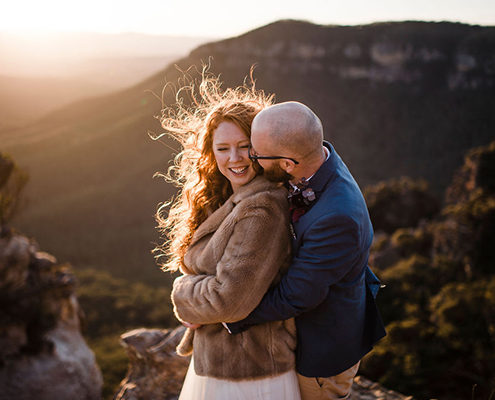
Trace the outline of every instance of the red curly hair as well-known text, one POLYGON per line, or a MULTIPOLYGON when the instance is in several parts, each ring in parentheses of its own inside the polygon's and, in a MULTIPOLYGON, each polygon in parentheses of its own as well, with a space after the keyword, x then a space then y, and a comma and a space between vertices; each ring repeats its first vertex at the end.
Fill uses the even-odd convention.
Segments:
MULTIPOLYGON (((166 175, 158 174, 179 187, 179 193, 173 201, 160 204, 155 215, 158 230, 165 236, 165 241, 153 250, 156 259, 165 258, 166 262, 158 262, 162 270, 187 272, 183 263, 184 255, 196 230, 202 222, 228 199, 232 193, 230 182, 222 175, 217 166, 213 150, 213 134, 221 122, 228 121, 235 123, 250 139, 252 121, 257 113, 273 103, 273 95, 268 96, 262 91, 256 89, 251 75, 250 83, 222 91, 219 78, 208 76, 203 69, 200 85, 185 85, 177 92, 175 105, 162 110, 161 123, 165 133, 153 139, 158 139, 163 135, 170 135, 181 144, 182 150, 174 159, 174 165, 170 167, 166 175), (191 99, 192 107, 184 107, 184 94, 191 99)), ((263 171, 259 165, 254 165, 257 172, 263 171)))

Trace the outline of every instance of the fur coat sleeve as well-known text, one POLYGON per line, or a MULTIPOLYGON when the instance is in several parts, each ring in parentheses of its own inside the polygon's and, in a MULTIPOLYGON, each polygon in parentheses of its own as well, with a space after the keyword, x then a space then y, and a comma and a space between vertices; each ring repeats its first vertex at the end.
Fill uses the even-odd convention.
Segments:
POLYGON ((201 273, 194 275, 183 275, 174 281, 172 296, 175 314, 180 320, 204 325, 213 323, 237 321, 244 318, 255 308, 290 257, 290 239, 288 233, 287 201, 284 190, 276 194, 262 193, 242 201, 226 216, 215 232, 201 239, 208 244, 197 243, 191 246, 189 258, 196 265, 192 268, 201 273), (215 273, 208 273, 201 269, 210 263, 215 273))

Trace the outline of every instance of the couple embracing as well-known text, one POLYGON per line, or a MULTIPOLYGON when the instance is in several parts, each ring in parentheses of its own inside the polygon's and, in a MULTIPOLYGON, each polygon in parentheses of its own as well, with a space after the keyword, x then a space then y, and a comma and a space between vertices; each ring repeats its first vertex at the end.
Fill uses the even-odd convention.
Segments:
POLYGON ((157 212, 158 227, 170 238, 159 250, 169 258, 164 269, 183 272, 173 283, 172 299, 176 316, 188 328, 177 349, 180 355, 193 355, 179 399, 304 399, 347 399, 361 359, 385 333, 374 299, 380 283, 367 265, 373 231, 365 202, 357 184, 332 145, 324 140, 322 124, 313 111, 299 102, 274 103, 262 92, 244 87, 220 92, 213 80, 200 86, 201 102, 196 102, 195 109, 185 109, 181 103, 178 111, 165 113, 161 123, 164 129, 180 141, 183 147, 169 176, 182 188, 166 217, 157 212))

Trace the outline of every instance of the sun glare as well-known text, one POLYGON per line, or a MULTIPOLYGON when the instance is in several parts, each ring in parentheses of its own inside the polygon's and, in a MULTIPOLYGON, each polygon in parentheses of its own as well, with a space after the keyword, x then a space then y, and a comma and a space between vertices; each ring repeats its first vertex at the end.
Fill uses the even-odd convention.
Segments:
POLYGON ((448 20, 489 25, 495 23, 495 8, 492 0, 472 0, 468 3, 463 0, 419 0, 413 2, 402 0, 350 0, 343 2, 336 0, 309 0, 303 2, 292 0, 251 0, 244 6, 230 0, 215 0, 208 2, 197 0, 182 1, 178 0, 143 0, 138 3, 131 0, 43 0, 19 0, 3 2, 0 14, 0 31, 52 32, 69 31, 88 31, 108 33, 136 32, 173 35, 198 36, 228 36, 235 35, 279 19, 302 19, 324 24, 359 24, 379 21, 412 19, 427 20, 448 20))
POLYGON ((0 15, 0 29, 6 31, 21 32, 30 32, 83 31, 95 31, 112 33, 124 27, 115 25, 115 20, 119 15, 119 8, 117 2, 110 2, 90 0, 84 2, 80 1, 51 0, 43 1, 35 1, 37 0, 26 1, 9 2, 2 6, 2 11, 0 15))

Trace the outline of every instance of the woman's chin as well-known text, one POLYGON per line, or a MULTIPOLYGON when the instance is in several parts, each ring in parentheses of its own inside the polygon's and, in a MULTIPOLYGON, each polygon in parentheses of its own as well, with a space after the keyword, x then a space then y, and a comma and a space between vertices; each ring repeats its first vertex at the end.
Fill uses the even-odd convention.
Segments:
POLYGON ((250 168, 245 172, 241 174, 236 174, 232 172, 231 171, 228 177, 227 177, 229 180, 234 191, 238 188, 247 184, 253 180, 256 176, 256 173, 250 168))

